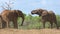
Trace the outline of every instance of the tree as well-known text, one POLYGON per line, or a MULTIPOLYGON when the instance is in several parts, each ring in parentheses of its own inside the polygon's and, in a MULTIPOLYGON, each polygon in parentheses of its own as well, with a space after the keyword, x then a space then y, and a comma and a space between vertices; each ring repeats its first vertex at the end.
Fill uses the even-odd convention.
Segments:
POLYGON ((8 9, 6 10, 11 10, 14 4, 14 2, 11 2, 16 0, 8 0, 8 2, 4 2, 1 7, 2 7, 3 10, 8 9))

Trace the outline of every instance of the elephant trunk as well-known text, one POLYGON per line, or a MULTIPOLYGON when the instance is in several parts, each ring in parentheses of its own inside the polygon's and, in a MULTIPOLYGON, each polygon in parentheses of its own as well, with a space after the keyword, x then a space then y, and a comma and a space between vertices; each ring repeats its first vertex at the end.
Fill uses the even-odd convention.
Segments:
POLYGON ((24 15, 20 16, 22 17, 22 21, 21 26, 23 26, 24 18, 25 20, 24 15))

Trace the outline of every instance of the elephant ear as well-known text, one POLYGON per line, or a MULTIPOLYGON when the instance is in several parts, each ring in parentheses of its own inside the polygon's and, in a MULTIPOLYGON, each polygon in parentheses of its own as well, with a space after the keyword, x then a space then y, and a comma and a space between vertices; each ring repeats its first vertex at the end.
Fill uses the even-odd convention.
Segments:
POLYGON ((21 12, 23 11, 17 10, 16 11, 18 15, 18 16, 22 18, 22 22, 21 25, 22 27, 25 17, 24 19, 24 14, 21 12))
POLYGON ((38 10, 38 15, 41 16, 43 11, 45 10, 41 9, 38 9, 37 12, 38 10))
POLYGON ((49 14, 47 10, 46 10, 42 12, 41 16, 49 16, 49 14))
POLYGON ((22 11, 18 10, 16 10, 16 14, 17 12, 18 16, 21 16, 23 14, 22 11))

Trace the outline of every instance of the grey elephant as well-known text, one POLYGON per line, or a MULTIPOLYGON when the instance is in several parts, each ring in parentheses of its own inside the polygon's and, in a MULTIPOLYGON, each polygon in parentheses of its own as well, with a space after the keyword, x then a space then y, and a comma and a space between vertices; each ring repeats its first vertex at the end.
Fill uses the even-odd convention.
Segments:
POLYGON ((37 10, 33 10, 32 9, 31 14, 36 14, 42 17, 42 19, 41 19, 43 23, 43 27, 45 28, 45 24, 47 21, 50 22, 51 26, 52 29, 53 27, 53 23, 55 23, 57 28, 58 29, 59 29, 59 25, 58 27, 56 16, 54 12, 52 11, 48 11, 45 9, 35 9, 37 10))

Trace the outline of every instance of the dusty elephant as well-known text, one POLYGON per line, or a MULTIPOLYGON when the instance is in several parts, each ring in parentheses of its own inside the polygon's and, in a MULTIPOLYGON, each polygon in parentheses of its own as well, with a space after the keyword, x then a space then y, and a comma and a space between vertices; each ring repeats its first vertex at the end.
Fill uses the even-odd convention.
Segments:
POLYGON ((0 13, 0 29, 3 28, 7 27, 6 26, 6 22, 2 19, 2 17, 0 13))
POLYGON ((45 29, 45 24, 47 21, 50 22, 51 26, 52 29, 53 27, 53 23, 55 23, 58 30, 58 28, 59 28, 57 24, 56 16, 54 12, 52 11, 48 11, 44 9, 35 9, 37 10, 32 10, 31 14, 37 14, 42 17, 43 26, 45 29))
POLYGON ((24 19, 24 13, 23 15, 22 11, 18 10, 3 10, 3 12, 1 14, 2 19, 2 23, 3 29, 6 25, 7 28, 11 26, 9 25, 10 21, 12 21, 14 25, 14 28, 18 28, 17 19, 19 17, 23 18, 22 19, 21 27, 23 25, 24 19))

